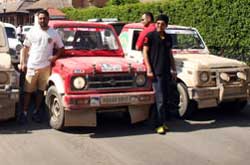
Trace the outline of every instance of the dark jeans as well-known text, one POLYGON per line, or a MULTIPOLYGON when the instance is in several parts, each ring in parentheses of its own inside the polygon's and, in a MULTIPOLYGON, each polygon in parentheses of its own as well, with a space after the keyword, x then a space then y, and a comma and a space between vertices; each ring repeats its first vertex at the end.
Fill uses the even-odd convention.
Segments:
POLYGON ((166 121, 166 116, 168 112, 167 113, 168 97, 169 99, 168 93, 169 87, 168 87, 171 80, 170 76, 155 76, 153 82, 153 88, 155 92, 155 97, 156 101, 153 110, 155 114, 155 126, 157 127, 164 124, 166 121))

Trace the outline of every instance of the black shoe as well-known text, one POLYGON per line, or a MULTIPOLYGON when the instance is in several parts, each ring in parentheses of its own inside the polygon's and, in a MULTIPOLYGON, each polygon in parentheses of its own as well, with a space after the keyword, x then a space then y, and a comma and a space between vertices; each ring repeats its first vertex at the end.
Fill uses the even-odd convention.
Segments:
POLYGON ((32 120, 37 123, 41 123, 42 121, 42 119, 40 115, 39 111, 35 112, 32 116, 32 120))
POLYGON ((25 124, 29 123, 28 122, 27 113, 26 116, 23 112, 21 113, 20 113, 17 119, 17 122, 22 125, 25 124))

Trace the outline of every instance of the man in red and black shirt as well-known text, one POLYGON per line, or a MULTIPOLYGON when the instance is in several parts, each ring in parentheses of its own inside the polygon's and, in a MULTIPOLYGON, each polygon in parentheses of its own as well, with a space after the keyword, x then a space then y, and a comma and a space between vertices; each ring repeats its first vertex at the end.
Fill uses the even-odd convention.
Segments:
POLYGON ((166 34, 165 29, 167 28, 169 19, 167 15, 159 15, 156 20, 156 30, 148 33, 144 40, 144 45, 143 49, 144 61, 147 68, 147 74, 149 77, 153 77, 153 89, 155 90, 156 102, 156 108, 155 108, 157 116, 156 125, 156 130, 158 134, 163 134, 167 131, 166 120, 166 114, 168 99, 169 98, 168 91, 171 80, 176 80, 176 68, 174 59, 172 53, 172 39, 170 35, 166 34))
POLYGON ((141 19, 141 23, 142 23, 144 27, 143 31, 141 31, 137 40, 136 45, 136 50, 142 50, 145 36, 150 32, 155 30, 155 24, 152 22, 154 22, 154 18, 152 13, 150 12, 146 12, 142 15, 141 19))

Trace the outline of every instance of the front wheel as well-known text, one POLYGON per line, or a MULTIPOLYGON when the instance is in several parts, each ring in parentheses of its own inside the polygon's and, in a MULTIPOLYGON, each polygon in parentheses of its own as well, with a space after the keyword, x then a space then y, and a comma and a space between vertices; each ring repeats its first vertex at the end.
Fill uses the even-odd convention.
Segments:
POLYGON ((64 126, 64 110, 63 108, 61 95, 57 92, 57 90, 55 86, 51 86, 48 90, 48 92, 46 96, 46 107, 48 108, 49 114, 49 123, 52 128, 59 130, 63 128, 64 126))
POLYGON ((179 108, 177 113, 178 117, 185 118, 189 117, 193 111, 194 111, 196 107, 195 106, 195 102, 190 100, 188 95, 187 88, 183 83, 178 83, 177 85, 177 89, 179 93, 179 108))

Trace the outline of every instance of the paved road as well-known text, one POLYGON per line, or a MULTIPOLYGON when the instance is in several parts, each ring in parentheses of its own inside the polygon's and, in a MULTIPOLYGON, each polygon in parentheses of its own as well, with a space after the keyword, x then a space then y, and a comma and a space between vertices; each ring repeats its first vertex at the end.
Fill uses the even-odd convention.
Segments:
POLYGON ((158 135, 149 127, 148 123, 142 123, 130 126, 126 121, 119 117, 99 116, 98 121, 99 126, 95 129, 91 128, 72 128, 62 132, 54 130, 49 128, 46 123, 41 124, 31 123, 25 126, 20 126, 13 121, 0 123, 0 165, 43 165, 95 165, 93 164, 108 165, 180 165, 186 164, 195 165, 248 165, 250 162, 250 106, 248 111, 237 114, 230 114, 221 112, 215 109, 203 110, 198 112, 189 120, 184 120, 173 119, 168 122, 171 131, 165 135, 158 135))

